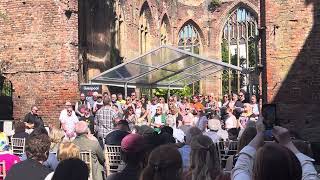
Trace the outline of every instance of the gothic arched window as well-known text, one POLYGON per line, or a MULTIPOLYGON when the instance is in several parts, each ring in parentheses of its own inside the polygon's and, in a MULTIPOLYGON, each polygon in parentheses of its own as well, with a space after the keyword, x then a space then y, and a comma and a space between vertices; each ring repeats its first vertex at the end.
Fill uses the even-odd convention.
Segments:
MULTIPOLYGON (((257 38, 257 19, 250 11, 243 7, 239 7, 229 15, 229 17, 225 25, 223 30, 222 43, 222 61, 230 64, 244 68, 255 67, 258 59, 257 38)), ((238 72, 230 70, 224 70, 222 76, 222 92, 224 93, 239 92, 240 89, 244 89, 251 94, 252 93, 257 93, 258 84, 257 82, 249 81, 249 75, 243 75, 238 72)))
POLYGON ((199 32, 197 30, 191 23, 188 23, 180 30, 179 35, 178 47, 181 49, 188 51, 195 54, 200 54, 201 43, 200 38, 199 32))

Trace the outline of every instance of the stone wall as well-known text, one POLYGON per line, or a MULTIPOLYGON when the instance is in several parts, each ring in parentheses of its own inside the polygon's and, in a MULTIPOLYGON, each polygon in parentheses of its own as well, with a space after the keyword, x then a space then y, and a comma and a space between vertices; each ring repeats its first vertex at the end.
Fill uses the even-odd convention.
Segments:
POLYGON ((319 39, 320 35, 319 27, 320 19, 319 13, 320 9, 320 1, 314 0, 266 0, 264 5, 266 10, 266 69, 265 74, 266 86, 265 86, 267 102, 277 104, 278 115, 281 123, 286 126, 301 133, 307 139, 314 141, 320 141, 320 123, 319 119, 320 97, 320 59, 319 39))
POLYGON ((77 13, 78 9, 78 4, 76 0, 17 0, 13 1, 9 0, 0 0, 0 13, 2 14, 0 18, 0 59, 10 63, 9 67, 3 74, 12 81, 14 90, 13 96, 14 106, 14 118, 19 119, 23 118, 25 114, 29 112, 32 105, 38 105, 40 114, 46 123, 50 122, 54 123, 58 123, 59 112, 63 109, 64 104, 66 100, 70 100, 74 102, 78 96, 78 17, 77 13))
MULTIPOLYGON (((238 7, 245 7, 258 16, 258 10, 259 0, 223 0, 221 6, 212 12, 208 10, 208 0, 187 0, 189 1, 181 0, 133 0, 129 1, 119 1, 120 9, 116 14, 122 14, 124 21, 123 27, 125 29, 122 37, 121 54, 124 60, 125 61, 138 56, 140 54, 139 49, 139 18, 143 5, 147 4, 147 5, 151 12, 151 17, 147 17, 151 25, 148 33, 151 33, 149 50, 160 46, 160 27, 164 16, 167 16, 169 20, 168 45, 177 46, 178 44, 178 40, 179 32, 186 23, 191 22, 196 27, 198 32, 199 32, 202 46, 200 53, 201 56, 207 57, 213 59, 221 60, 221 52, 222 32, 225 24, 230 13, 238 7)), ((213 92, 217 95, 221 96, 221 84, 220 75, 216 73, 216 77, 212 76, 203 81, 201 87, 203 93, 209 93, 213 92)))

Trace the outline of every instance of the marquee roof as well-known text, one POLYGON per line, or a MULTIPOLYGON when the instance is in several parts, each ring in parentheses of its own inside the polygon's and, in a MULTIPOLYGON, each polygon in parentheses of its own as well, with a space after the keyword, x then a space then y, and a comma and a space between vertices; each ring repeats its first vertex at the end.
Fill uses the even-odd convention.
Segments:
POLYGON ((186 85, 188 85, 214 74, 222 70, 229 69, 239 71, 244 70, 240 67, 225 63, 220 60, 209 59, 171 46, 163 45, 138 57, 109 69, 102 73, 94 77, 91 81, 93 83, 100 83, 112 86, 134 87, 157 88, 164 88, 177 89, 182 88, 186 85))

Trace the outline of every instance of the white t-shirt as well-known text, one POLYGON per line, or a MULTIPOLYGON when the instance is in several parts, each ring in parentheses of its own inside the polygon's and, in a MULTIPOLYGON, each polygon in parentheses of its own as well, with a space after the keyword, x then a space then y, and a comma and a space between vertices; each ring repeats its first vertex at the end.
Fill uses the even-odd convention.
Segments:
MULTIPOLYGON (((63 109, 60 114, 59 119, 61 123, 62 120, 63 119, 67 118, 68 114, 67 116, 67 109, 63 109)), ((76 118, 76 115, 74 111, 72 111, 72 116, 75 116, 76 118)))
POLYGON ((234 116, 230 116, 230 118, 229 116, 225 122, 225 127, 226 129, 237 128, 237 121, 235 117, 234 116))
POLYGON ((72 116, 67 116, 63 119, 62 119, 61 123, 64 124, 65 124, 65 129, 63 129, 67 132, 65 133, 71 133, 75 132, 75 124, 80 121, 78 120, 77 116, 70 115, 72 116))
POLYGON ((155 116, 155 119, 154 124, 161 125, 163 125, 161 118, 162 117, 160 114, 159 116, 155 116))

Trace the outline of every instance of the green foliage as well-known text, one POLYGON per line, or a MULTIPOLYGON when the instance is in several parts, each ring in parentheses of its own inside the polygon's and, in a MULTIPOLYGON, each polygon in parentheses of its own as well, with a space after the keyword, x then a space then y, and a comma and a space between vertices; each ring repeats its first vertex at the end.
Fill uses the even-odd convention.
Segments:
MULTIPOLYGON (((191 97, 192 95, 192 88, 188 86, 186 86, 182 89, 171 89, 170 91, 170 95, 176 95, 180 97, 187 96, 187 97, 191 97)), ((160 97, 160 96, 163 97, 167 98, 168 92, 170 90, 166 89, 161 89, 157 88, 155 91, 154 95, 160 97)))
POLYGON ((219 6, 220 8, 221 2, 220 0, 219 0, 211 0, 211 1, 208 6, 208 10, 212 12, 215 11, 219 6))
POLYGON ((221 46, 222 50, 221 48, 222 54, 222 61, 228 63, 229 55, 229 49, 227 40, 224 39, 222 42, 221 46))
POLYGON ((258 57, 256 57, 256 47, 255 42, 256 41, 252 40, 250 42, 249 40, 249 45, 248 49, 249 53, 249 67, 254 67, 256 66, 256 62, 258 59, 258 57))

